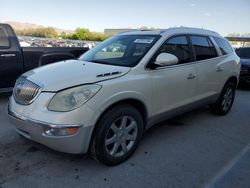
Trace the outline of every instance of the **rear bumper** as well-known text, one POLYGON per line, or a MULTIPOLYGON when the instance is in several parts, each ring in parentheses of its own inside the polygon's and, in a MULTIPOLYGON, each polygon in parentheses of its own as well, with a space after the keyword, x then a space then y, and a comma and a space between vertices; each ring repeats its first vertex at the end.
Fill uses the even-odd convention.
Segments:
POLYGON ((75 154, 82 153, 87 153, 89 144, 91 138, 91 134, 94 126, 87 126, 67 124, 52 124, 47 122, 43 122, 31 119, 17 113, 13 111, 8 107, 7 112, 8 110, 9 119, 11 123, 15 126, 17 132, 25 137, 34 141, 42 144, 52 149, 62 152, 75 154), (49 128, 64 128, 68 127, 77 127, 78 131, 75 134, 67 136, 49 136, 45 134, 45 130, 49 128))

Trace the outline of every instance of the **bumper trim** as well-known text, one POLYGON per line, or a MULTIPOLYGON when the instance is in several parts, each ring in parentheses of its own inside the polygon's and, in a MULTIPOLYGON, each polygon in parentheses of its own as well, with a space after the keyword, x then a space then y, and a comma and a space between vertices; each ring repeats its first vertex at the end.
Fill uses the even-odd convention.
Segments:
POLYGON ((10 110, 9 106, 7 107, 8 111, 8 115, 16 119, 27 122, 34 123, 40 125, 44 127, 50 128, 54 128, 58 129, 63 128, 79 128, 83 127, 83 125, 67 124, 57 124, 49 123, 45 122, 32 119, 19 114, 15 112, 10 110))

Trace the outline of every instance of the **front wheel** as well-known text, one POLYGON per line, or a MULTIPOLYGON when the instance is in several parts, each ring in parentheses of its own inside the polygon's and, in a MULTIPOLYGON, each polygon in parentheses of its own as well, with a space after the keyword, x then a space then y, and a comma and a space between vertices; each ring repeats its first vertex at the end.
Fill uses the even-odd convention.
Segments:
POLYGON ((228 82, 224 87, 219 98, 216 103, 215 103, 211 105, 210 104, 210 108, 212 112, 218 115, 226 115, 230 110, 233 104, 235 96, 236 84, 233 82, 228 82))
POLYGON ((92 142, 91 147, 91 153, 94 158, 103 163, 107 165, 115 165, 121 163, 129 158, 133 153, 138 145, 141 138, 143 134, 143 121, 140 113, 133 107, 129 105, 119 105, 106 112, 100 120, 97 125, 92 142))

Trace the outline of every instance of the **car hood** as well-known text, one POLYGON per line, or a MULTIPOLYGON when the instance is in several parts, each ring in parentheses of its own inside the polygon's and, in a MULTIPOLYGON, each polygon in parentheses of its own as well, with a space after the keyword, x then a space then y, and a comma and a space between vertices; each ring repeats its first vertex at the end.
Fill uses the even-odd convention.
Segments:
POLYGON ((129 72, 130 68, 128 67, 116 66, 100 64, 89 62, 82 61, 78 60, 69 60, 66 61, 55 63, 38 68, 37 68, 25 73, 23 76, 27 77, 27 79, 42 86, 42 90, 45 91, 55 92, 60 90, 74 86, 85 84, 95 83, 104 80, 116 78, 124 75, 129 72))
POLYGON ((240 59, 241 64, 244 65, 249 65, 250 67, 250 59, 240 59))

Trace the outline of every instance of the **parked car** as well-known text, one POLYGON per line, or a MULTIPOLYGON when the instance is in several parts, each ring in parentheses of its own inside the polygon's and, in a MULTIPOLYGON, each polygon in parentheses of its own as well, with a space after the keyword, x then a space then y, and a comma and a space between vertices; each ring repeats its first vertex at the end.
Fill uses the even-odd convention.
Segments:
POLYGON ((58 47, 36 47, 38 48, 30 47, 25 47, 21 48, 17 37, 14 31, 10 25, 6 24, 0 24, 0 65, 1 63, 0 70, 0 92, 7 92, 12 91, 14 85, 17 78, 23 73, 34 68, 47 64, 64 60, 73 59, 77 58, 89 49, 87 48, 80 48, 58 47))
POLYGON ((240 58, 241 66, 240 79, 239 77, 240 83, 245 84, 250 84, 250 47, 241 47, 236 50, 236 52, 240 58))
POLYGON ((108 165, 116 165, 126 160, 133 154, 141 139, 145 130, 159 122, 203 105, 210 105, 212 112, 221 115, 227 114, 232 107, 235 95, 235 89, 237 85, 240 71, 240 59, 227 41, 218 34, 207 30, 182 27, 156 31, 136 31, 120 34, 105 41, 84 54, 77 60, 71 60, 38 68, 24 74, 16 81, 14 91, 9 103, 8 113, 18 133, 30 139, 62 152, 73 153, 85 153, 89 151, 94 158, 108 165))

